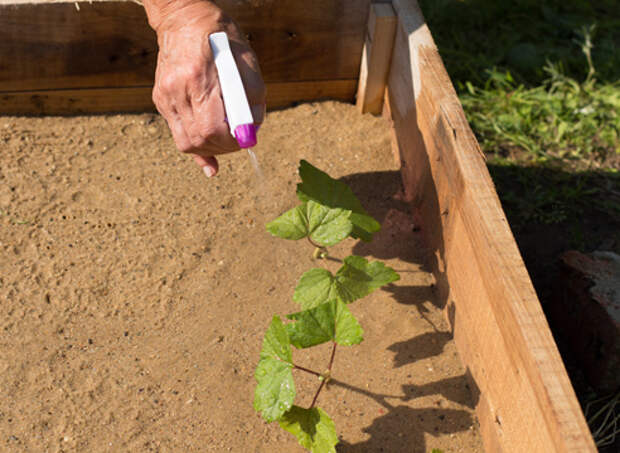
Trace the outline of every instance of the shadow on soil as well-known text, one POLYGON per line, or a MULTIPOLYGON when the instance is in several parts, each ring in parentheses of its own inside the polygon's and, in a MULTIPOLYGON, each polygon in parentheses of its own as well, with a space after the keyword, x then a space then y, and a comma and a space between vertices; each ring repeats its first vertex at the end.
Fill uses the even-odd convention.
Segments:
MULTIPOLYGON (((373 421, 372 425, 362 430, 370 436, 368 440, 354 444, 342 442, 336 447, 339 453, 409 452, 420 453, 426 452, 433 446, 425 444, 425 434, 437 435, 454 433, 468 430, 475 421, 469 411, 441 407, 441 398, 437 399, 435 407, 421 408, 412 408, 400 403, 392 404, 395 398, 403 402, 432 395, 437 395, 468 408, 473 408, 477 403, 480 391, 470 386, 471 379, 468 372, 460 376, 452 377, 418 386, 413 384, 403 383, 401 395, 387 395, 374 393, 333 379, 332 384, 363 395, 382 405, 386 412, 373 421)), ((410 204, 404 199, 400 172, 392 171, 350 175, 343 179, 353 190, 371 215, 382 224, 382 230, 371 243, 358 242, 352 251, 356 255, 381 259, 397 258, 408 263, 424 264, 425 254, 418 228, 412 220, 410 204)), ((414 306, 420 315, 432 326, 434 331, 423 333, 407 340, 394 343, 387 348, 395 353, 393 367, 398 368, 442 353, 446 344, 452 339, 450 332, 440 330, 427 316, 429 311, 425 304, 430 301, 441 308, 433 286, 400 286, 396 283, 388 285, 385 290, 391 294, 397 303, 414 306)), ((400 272, 408 272, 403 269, 396 269, 400 272)))
POLYGON ((337 452, 342 453, 397 452, 424 453, 428 452, 423 433, 430 433, 436 435, 453 433, 467 430, 471 425, 473 421, 470 414, 462 410, 429 408, 425 409, 413 409, 406 406, 397 406, 390 408, 386 414, 376 419, 372 425, 363 431, 371 436, 367 441, 355 444, 343 442, 337 446, 337 452), (412 424, 418 429, 412 429, 412 424), (394 433, 398 433, 395 437, 394 433))
MULTIPOLYGON (((420 408, 412 408, 406 405, 392 404, 387 401, 397 398, 404 402, 417 398, 434 395, 440 395, 449 400, 472 409, 477 404, 480 393, 477 388, 470 389, 471 379, 467 371, 465 374, 421 385, 406 384, 402 385, 402 395, 388 395, 375 393, 337 380, 331 381, 333 385, 361 394, 375 401, 386 409, 384 414, 375 419, 372 425, 361 430, 370 436, 368 440, 354 444, 343 441, 336 447, 339 453, 409 452, 414 453, 426 453, 432 446, 426 445, 425 434, 438 435, 455 433, 469 430, 474 423, 474 419, 468 411, 441 407, 441 399, 436 401, 436 407, 420 408), (464 387, 470 390, 471 396, 463 392, 464 387)), ((429 337, 423 335, 406 342, 398 343, 389 348, 399 352, 416 350, 420 341, 429 341, 429 337)), ((420 359, 412 355, 406 354, 406 357, 401 357, 401 365, 420 359)), ((445 334, 449 340, 450 334, 445 334)))
MULTIPOLYGON (((558 257, 564 250, 575 249, 587 252, 598 249, 610 250, 620 253, 620 175, 597 171, 573 173, 557 169, 492 163, 488 166, 517 242, 544 309, 545 303, 552 295, 558 279, 558 257)), ((352 175, 344 178, 370 212, 383 226, 383 232, 371 243, 359 242, 354 249, 354 254, 382 259, 397 257, 403 261, 421 264, 425 258, 419 226, 412 220, 410 205, 405 200, 399 171, 352 175)), ((467 411, 436 407, 413 409, 403 405, 391 405, 386 399, 395 395, 379 395, 335 380, 334 384, 365 395, 382 405, 387 411, 363 431, 371 436, 366 442, 355 444, 341 443, 338 448, 340 453, 406 451, 426 452, 430 446, 425 446, 424 433, 445 434, 469 429, 474 420, 467 411)), ((426 302, 431 301, 441 309, 447 301, 434 286, 400 286, 392 283, 385 288, 398 303, 414 306, 421 317, 426 319, 434 329, 405 341, 395 343, 388 348, 395 353, 394 368, 400 367, 441 353, 452 335, 436 327, 427 317, 426 302)), ((461 376, 446 379, 420 386, 404 384, 402 401, 435 394, 467 407, 475 407, 480 394, 471 376, 467 373, 461 376), (471 398, 463 398, 463 385, 471 390, 471 398)), ((556 338, 574 386, 580 396, 590 391, 560 337, 556 338)), ((443 253, 442 243, 435 242, 436 249, 443 253)), ((427 212, 440 213, 427 204, 427 212)), ((440 281, 446 275, 439 274, 440 281)), ((448 310, 451 319, 455 315, 448 310)))
POLYGON ((398 368, 411 363, 424 359, 438 355, 442 353, 446 344, 452 339, 452 335, 448 332, 443 332, 438 331, 434 332, 428 332, 424 333, 405 341, 395 343, 388 348, 390 351, 395 352, 394 363, 394 367, 398 368))

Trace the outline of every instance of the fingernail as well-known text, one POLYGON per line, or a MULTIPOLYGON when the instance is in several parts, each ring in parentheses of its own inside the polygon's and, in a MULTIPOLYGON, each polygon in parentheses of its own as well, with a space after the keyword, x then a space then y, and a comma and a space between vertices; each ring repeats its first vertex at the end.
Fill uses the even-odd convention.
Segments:
POLYGON ((202 166, 203 171, 208 179, 215 175, 215 171, 212 167, 208 166, 204 166, 203 168, 202 166))

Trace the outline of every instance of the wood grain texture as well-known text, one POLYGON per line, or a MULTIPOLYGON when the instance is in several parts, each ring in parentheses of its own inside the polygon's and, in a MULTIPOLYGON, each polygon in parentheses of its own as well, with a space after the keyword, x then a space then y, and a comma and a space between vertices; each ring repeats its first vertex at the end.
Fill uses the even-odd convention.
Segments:
POLYGON ((356 103, 360 112, 365 113, 380 114, 383 106, 383 100, 390 63, 396 26, 396 15, 390 3, 383 4, 372 4, 369 15, 366 39, 363 49, 360 70, 359 84, 357 94, 356 103))
POLYGON ((358 78, 361 55, 365 37, 365 30, 371 0, 246 0, 216 0, 216 2, 236 20, 249 39, 258 56, 265 80, 269 82, 288 82, 314 80, 330 80, 358 78))
POLYGON ((395 132, 395 144, 399 151, 407 197, 411 201, 432 253, 431 262, 459 352, 479 393, 477 409, 486 448, 490 452, 596 452, 595 447, 499 201, 478 144, 466 121, 463 111, 417 4, 410 0, 394 0, 393 4, 399 19, 388 85, 388 107, 395 132))
MULTIPOLYGON (((0 91, 141 86, 152 84, 157 54, 156 36, 148 24, 142 7, 130 1, 79 2, 79 12, 74 2, 60 3, 34 2, 0 3, 0 91)), ((257 53, 266 82, 284 82, 357 79, 370 0, 318 0, 311 2, 299 0, 218 0, 219 4, 239 23, 257 53)))
POLYGON ((117 2, 80 3, 79 12, 73 3, 36 3, 0 6, 0 91, 16 91, 67 88, 71 89, 91 87, 120 86, 141 86, 153 83, 157 51, 157 44, 155 35, 148 25, 143 8, 135 3, 121 1, 117 2))
MULTIPOLYGON (((156 111, 151 99, 152 87, 147 86, 141 87, 124 87, 46 90, 39 90, 16 92, 0 92, 0 115, 64 115, 94 113, 125 112, 141 112, 156 111)), ((353 98, 357 84, 357 79, 350 80, 273 83, 267 83, 267 109, 283 108, 299 102, 326 99, 334 99, 344 101, 349 101, 353 98)))

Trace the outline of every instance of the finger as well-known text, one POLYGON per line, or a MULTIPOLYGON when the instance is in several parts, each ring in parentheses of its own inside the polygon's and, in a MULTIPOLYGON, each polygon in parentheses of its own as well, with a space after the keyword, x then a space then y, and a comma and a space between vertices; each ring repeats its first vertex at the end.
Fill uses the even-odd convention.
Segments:
POLYGON ((185 153, 191 153, 203 146, 205 142, 204 137, 196 129, 194 111, 189 95, 184 91, 179 92, 175 98, 175 107, 178 113, 183 130, 189 141, 189 148, 178 148, 185 153))
POLYGON ((179 114, 175 111, 169 114, 166 118, 174 140, 177 147, 180 151, 186 153, 191 151, 192 145, 190 140, 187 134, 181 118, 179 114))
POLYGON ((191 145, 182 124, 181 119, 177 111, 170 102, 172 98, 160 85, 157 79, 153 91, 152 98, 157 109, 167 123, 176 145, 179 150, 189 149, 191 145))
MULTIPOLYGON (((223 151, 221 147, 214 144, 208 143, 201 148, 193 150, 192 153, 193 154, 206 158, 220 155, 232 152, 233 151, 224 150, 223 151)), ((236 150, 240 149, 238 145, 236 150)))
POLYGON ((198 154, 205 155, 209 153, 210 155, 227 153, 239 150, 239 147, 235 139, 230 133, 229 125, 226 120, 226 114, 220 88, 215 77, 215 83, 210 83, 205 80, 200 84, 195 84, 190 87, 190 95, 191 105, 193 112, 192 134, 199 135, 203 138, 201 146, 195 150, 198 154))
POLYGON ((200 166, 207 177, 210 178, 218 173, 219 166, 218 162, 216 158, 212 156, 204 157, 203 156, 194 154, 193 157, 195 162, 200 166))

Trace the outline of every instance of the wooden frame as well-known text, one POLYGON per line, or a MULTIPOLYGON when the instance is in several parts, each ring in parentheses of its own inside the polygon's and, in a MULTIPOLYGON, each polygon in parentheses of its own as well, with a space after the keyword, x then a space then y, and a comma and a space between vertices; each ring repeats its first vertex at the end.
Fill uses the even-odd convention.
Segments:
MULTIPOLYGON (((406 193, 424 233, 439 293, 476 397, 478 415, 487 452, 595 452, 596 449, 503 212, 481 153, 420 11, 415 0, 394 0, 392 7, 373 7, 370 31, 367 27, 370 0, 283 0, 275 2, 256 0, 239 7, 239 1, 221 0, 221 4, 242 24, 259 55, 268 89, 268 107, 275 108, 302 101, 328 98, 352 101, 357 89, 360 61, 362 65, 358 104, 363 110, 372 97, 372 111, 378 110, 376 93, 384 94, 383 111, 392 126, 394 149, 400 162, 406 193), (386 13, 395 29, 376 27, 377 11, 386 13)), ((140 6, 127 1, 79 2, 80 12, 73 3, 17 0, 0 1, 0 114, 45 114, 153 110, 150 95, 156 52, 155 38, 140 6)))

